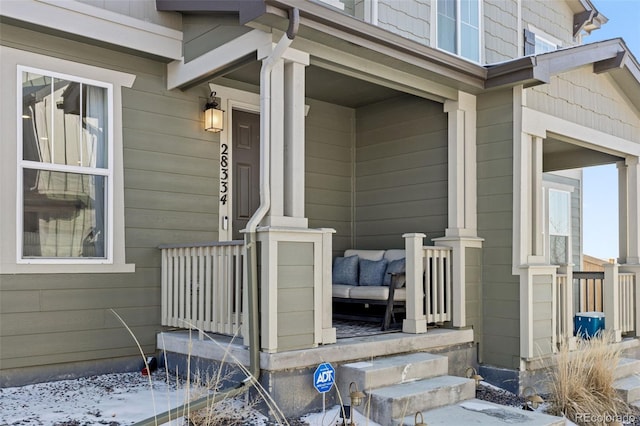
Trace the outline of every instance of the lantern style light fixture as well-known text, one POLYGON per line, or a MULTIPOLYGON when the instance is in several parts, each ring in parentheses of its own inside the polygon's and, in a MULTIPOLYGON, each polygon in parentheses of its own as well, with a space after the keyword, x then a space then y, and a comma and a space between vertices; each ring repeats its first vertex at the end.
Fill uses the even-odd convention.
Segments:
POLYGON ((220 109, 218 104, 215 99, 216 92, 212 90, 209 99, 204 108, 204 127, 206 131, 215 132, 220 132, 223 130, 224 116, 224 111, 220 109))

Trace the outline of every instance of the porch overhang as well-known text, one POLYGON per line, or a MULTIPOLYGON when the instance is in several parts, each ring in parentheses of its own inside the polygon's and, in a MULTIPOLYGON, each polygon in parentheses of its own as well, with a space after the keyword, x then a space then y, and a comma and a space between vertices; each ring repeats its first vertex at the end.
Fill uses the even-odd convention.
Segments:
POLYGON ((608 73, 628 96, 636 108, 640 109, 640 65, 629 49, 621 38, 609 40, 563 49, 534 56, 524 57, 498 64, 487 66, 487 77, 485 85, 487 89, 520 85, 529 87, 550 82, 551 76, 564 73, 582 67, 591 65, 595 74, 608 73))
MULTIPOLYGON (((436 97, 442 99, 455 99, 458 89, 476 94, 483 90, 487 72, 485 67, 440 50, 413 41, 320 4, 308 1, 294 0, 250 0, 246 2, 219 0, 156 0, 157 10, 187 13, 218 13, 239 14, 239 25, 244 25, 268 32, 285 30, 287 25, 287 9, 298 8, 300 12, 300 29, 292 47, 311 53, 311 64, 334 70, 338 63, 327 64, 323 49, 331 48, 332 52, 382 65, 397 72, 412 76, 432 85, 436 97)), ((345 72, 349 72, 351 62, 345 65, 345 72)))

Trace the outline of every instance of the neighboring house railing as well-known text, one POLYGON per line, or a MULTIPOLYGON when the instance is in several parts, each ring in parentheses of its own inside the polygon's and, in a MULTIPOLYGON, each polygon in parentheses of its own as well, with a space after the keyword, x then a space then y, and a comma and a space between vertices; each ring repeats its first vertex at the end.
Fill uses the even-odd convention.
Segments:
POLYGON ((577 300, 578 304, 578 312, 589 312, 593 311, 598 312, 603 312, 603 285, 605 277, 604 272, 587 272, 573 271, 573 281, 578 294, 577 300))
POLYGON ((241 335, 242 314, 243 310, 242 290, 246 276, 244 264, 245 250, 244 241, 230 241, 193 244, 162 245, 161 295, 162 325, 184 328, 193 328, 205 332, 212 332, 231 335, 241 335))

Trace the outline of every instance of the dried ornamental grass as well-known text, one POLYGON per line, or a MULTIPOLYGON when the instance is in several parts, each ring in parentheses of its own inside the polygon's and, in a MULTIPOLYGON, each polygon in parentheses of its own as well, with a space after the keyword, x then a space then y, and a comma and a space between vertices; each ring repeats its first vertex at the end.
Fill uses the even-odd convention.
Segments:
POLYGON ((620 357, 620 351, 615 345, 610 345, 607 333, 602 333, 589 340, 578 339, 577 349, 570 352, 566 345, 561 346, 557 359, 557 364, 550 374, 550 414, 560 416, 564 415, 576 424, 583 425, 585 416, 589 416, 589 425, 600 424, 592 422, 594 418, 616 418, 628 412, 628 406, 620 397, 614 387, 614 373, 620 357))

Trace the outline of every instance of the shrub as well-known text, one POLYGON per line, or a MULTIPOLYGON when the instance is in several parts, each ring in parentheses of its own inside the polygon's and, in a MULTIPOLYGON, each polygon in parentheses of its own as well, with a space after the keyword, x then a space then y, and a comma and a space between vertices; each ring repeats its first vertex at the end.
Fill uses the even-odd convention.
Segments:
POLYGON ((583 425, 584 414, 604 416, 618 416, 628 412, 628 407, 618 394, 614 386, 614 373, 620 357, 620 350, 617 346, 609 344, 609 338, 605 332, 589 340, 578 339, 577 350, 570 352, 566 345, 561 346, 557 359, 557 365, 550 372, 550 382, 549 413, 556 415, 563 415, 575 423, 583 425))

